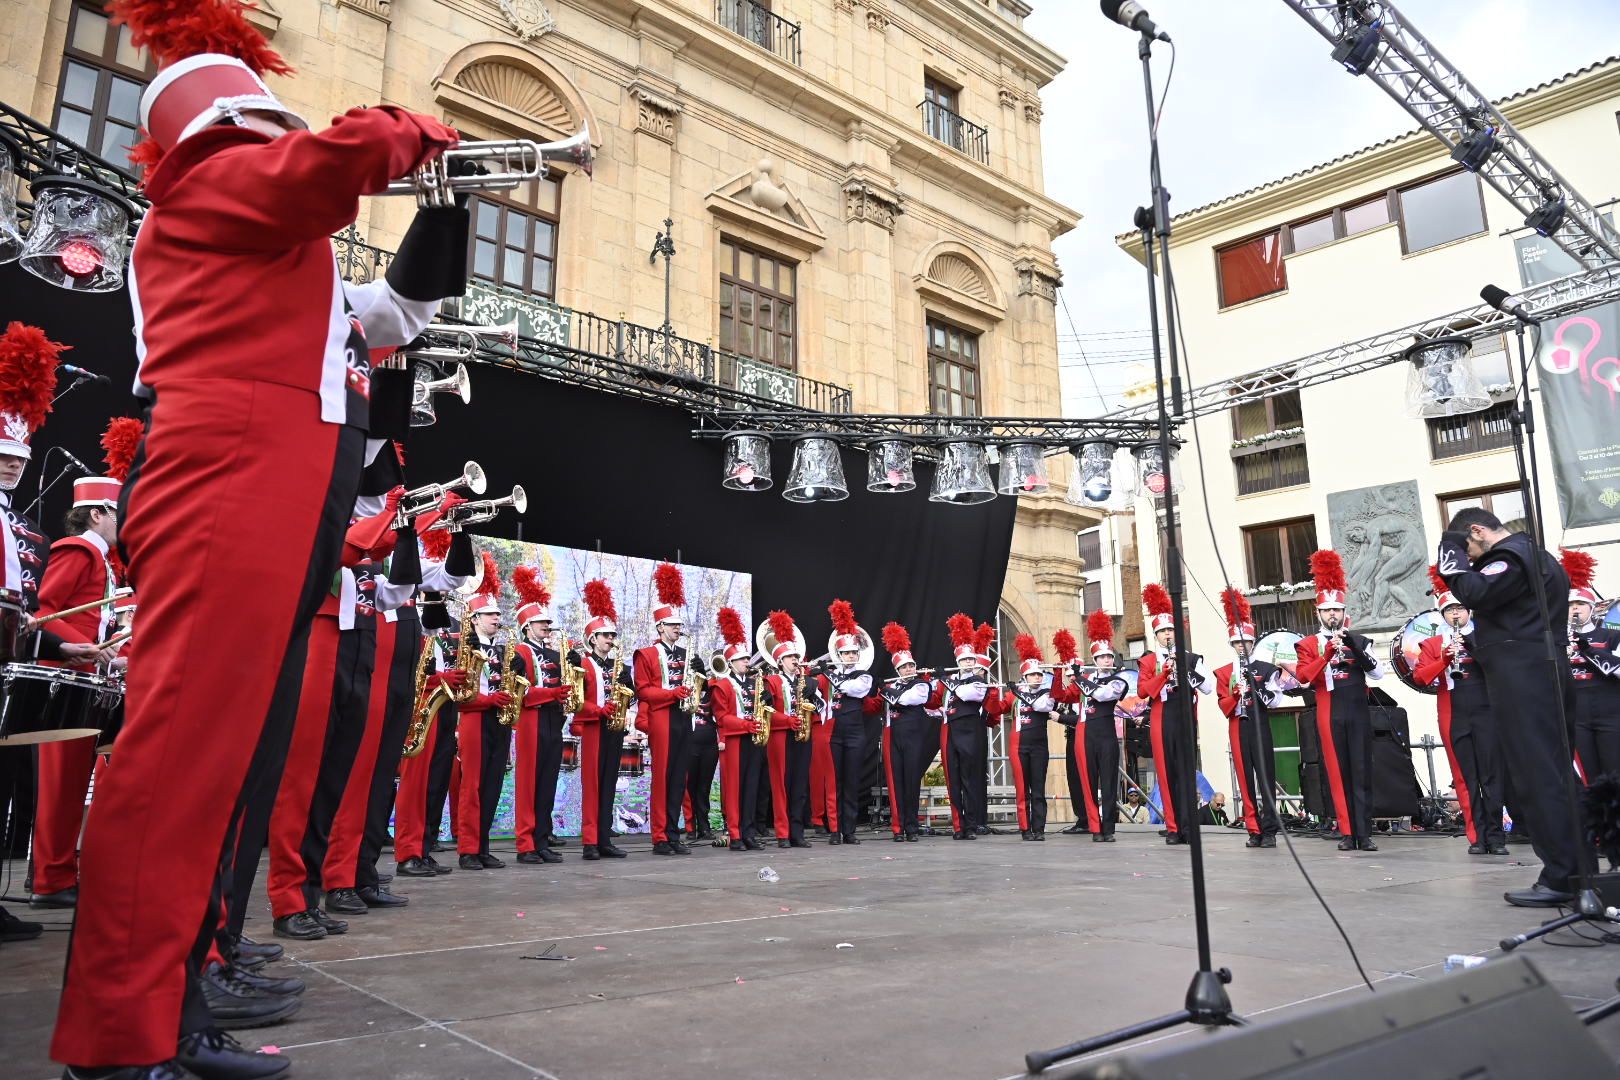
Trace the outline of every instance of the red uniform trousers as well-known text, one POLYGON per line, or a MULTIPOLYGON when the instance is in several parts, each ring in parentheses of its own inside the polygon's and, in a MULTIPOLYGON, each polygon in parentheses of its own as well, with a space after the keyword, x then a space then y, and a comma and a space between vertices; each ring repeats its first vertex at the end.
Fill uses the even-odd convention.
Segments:
POLYGON ((1172 787, 1174 780, 1170 774, 1165 744, 1163 715, 1165 702, 1156 698, 1151 703, 1150 733, 1156 780, 1155 789, 1160 798, 1161 815, 1169 832, 1175 834, 1181 832, 1176 819, 1172 787))
POLYGON ((453 745, 456 740, 457 715, 450 705, 440 710, 423 751, 415 757, 401 759, 394 815, 394 855, 397 863, 412 858, 422 858, 428 853, 426 832, 430 775, 438 744, 443 741, 453 745))
POLYGON ((779 840, 790 839, 790 821, 787 776, 788 740, 792 737, 787 729, 774 726, 766 748, 772 799, 772 809, 775 837, 779 840))
POLYGON ((839 832, 837 783, 832 751, 832 737, 836 721, 830 719, 825 722, 812 724, 812 752, 810 786, 810 823, 825 827, 830 834, 839 832))
POLYGON ((891 830, 896 836, 902 833, 902 816, 899 810, 895 777, 893 767, 893 744, 890 725, 886 723, 883 729, 882 742, 882 753, 886 784, 890 806, 891 822, 891 830))
POLYGON ((397 641, 397 623, 390 622, 379 615, 376 619, 376 654, 362 739, 331 828, 321 872, 322 887, 327 891, 355 887, 359 853, 365 832, 374 774, 382 744, 382 737, 388 710, 390 681, 393 670, 391 663, 397 641))
POLYGON ((117 767, 107 770, 90 812, 84 842, 75 930, 51 1053, 56 1060, 83 1067, 161 1062, 174 1056, 179 1030, 202 1030, 210 1020, 194 981, 218 926, 222 869, 234 853, 245 785, 252 773, 280 770, 291 736, 310 623, 333 579, 359 479, 364 436, 358 429, 320 422, 318 395, 288 386, 237 379, 172 380, 162 386, 132 478, 123 488, 123 534, 131 580, 142 593, 140 641, 133 644, 117 767), (251 587, 233 587, 244 571, 244 538, 251 535, 251 587))
POLYGON ((456 836, 458 854, 489 854, 489 832, 498 804, 510 747, 510 730, 496 721, 497 710, 474 711, 463 706, 457 728, 459 751, 459 784, 453 779, 452 805, 455 811, 452 827, 456 836))
POLYGON ((1086 724, 1082 722, 1077 725, 1074 737, 1070 743, 1070 749, 1081 783, 1088 828, 1094 834, 1104 832, 1097 794, 1098 784, 1092 774, 1091 755, 1086 752, 1086 724))
POLYGON ((77 739, 39 744, 32 859, 33 863, 32 888, 35 894, 52 894, 78 885, 78 845, 85 814, 85 801, 97 761, 95 736, 77 739))

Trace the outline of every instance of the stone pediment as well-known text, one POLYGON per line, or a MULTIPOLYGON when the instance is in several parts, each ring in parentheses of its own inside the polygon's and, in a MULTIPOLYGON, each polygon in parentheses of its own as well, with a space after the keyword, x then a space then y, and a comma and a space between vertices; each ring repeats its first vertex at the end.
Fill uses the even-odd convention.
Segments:
POLYGON ((504 135, 552 141, 571 136, 588 124, 593 146, 600 146, 602 128, 594 122, 578 89, 559 70, 530 49, 502 42, 480 42, 466 47, 453 55, 432 82, 436 99, 453 123, 469 123, 504 135))
POLYGON ((705 199, 705 207, 718 218, 757 234, 762 238, 803 258, 807 258, 825 245, 826 237, 813 215, 788 185, 778 180, 774 163, 768 158, 717 187, 705 199))

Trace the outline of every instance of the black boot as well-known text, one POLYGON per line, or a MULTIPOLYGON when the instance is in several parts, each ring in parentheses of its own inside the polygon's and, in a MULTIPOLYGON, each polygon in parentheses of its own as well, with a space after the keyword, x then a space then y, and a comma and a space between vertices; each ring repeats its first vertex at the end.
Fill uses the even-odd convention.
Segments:
POLYGON ((176 1060, 191 1074, 204 1080, 267 1080, 287 1074, 292 1066, 291 1060, 284 1056, 248 1050, 230 1035, 218 1028, 181 1037, 176 1060))

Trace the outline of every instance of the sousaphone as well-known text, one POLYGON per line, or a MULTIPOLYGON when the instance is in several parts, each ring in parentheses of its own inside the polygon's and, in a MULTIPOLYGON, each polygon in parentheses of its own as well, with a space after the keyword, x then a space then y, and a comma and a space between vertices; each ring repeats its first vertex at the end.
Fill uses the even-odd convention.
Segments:
MULTIPOLYGON (((757 658, 773 669, 777 666, 773 658, 774 650, 779 643, 771 630, 768 619, 759 624, 756 633, 757 658)), ((800 658, 806 658, 806 643, 801 629, 795 624, 794 629, 795 637, 793 643, 798 647, 800 658)))
MULTIPOLYGON (((870 671, 875 658, 875 646, 871 637, 865 629, 857 624, 855 636, 860 640, 859 654, 855 666, 858 670, 870 671)), ((836 643, 839 635, 835 630, 828 638, 826 659, 832 664, 836 666, 838 662, 836 643)))

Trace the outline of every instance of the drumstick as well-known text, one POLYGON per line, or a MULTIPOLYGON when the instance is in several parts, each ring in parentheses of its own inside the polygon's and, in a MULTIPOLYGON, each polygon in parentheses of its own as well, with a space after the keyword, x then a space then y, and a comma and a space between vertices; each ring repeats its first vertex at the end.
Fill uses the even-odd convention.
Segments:
POLYGON ((64 617, 106 606, 133 595, 133 590, 125 588, 117 590, 110 596, 104 599, 83 604, 48 615, 36 618, 34 622, 36 626, 45 624, 64 617))
POLYGON ((96 649, 104 649, 119 644, 128 639, 132 636, 133 631, 126 630, 96 645, 96 649))

